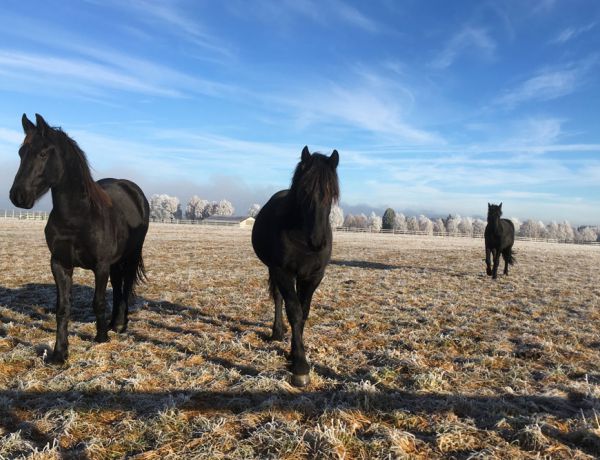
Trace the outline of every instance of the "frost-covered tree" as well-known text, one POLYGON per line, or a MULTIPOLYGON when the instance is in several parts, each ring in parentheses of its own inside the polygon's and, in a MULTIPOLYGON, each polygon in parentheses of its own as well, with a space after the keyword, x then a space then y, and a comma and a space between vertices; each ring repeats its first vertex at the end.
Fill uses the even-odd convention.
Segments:
POLYGON ((422 214, 418 217, 418 222, 419 230, 427 235, 432 235, 433 233, 433 223, 429 218, 422 214))
POLYGON ((438 234, 445 234, 446 232, 445 226, 443 221, 441 218, 437 218, 433 223, 433 231, 438 234))
POLYGON ((220 200, 222 201, 212 203, 212 210, 211 215, 220 216, 232 216, 234 212, 234 208, 231 202, 227 200, 220 200))
POLYGON ((364 213, 359 215, 347 214, 344 220, 344 227, 351 228, 367 228, 368 220, 364 213))
POLYGON ((149 202, 150 208, 150 217, 155 219, 166 220, 175 218, 177 213, 180 209, 179 200, 177 197, 170 196, 166 194, 153 194, 149 202))
POLYGON ((347 228, 352 228, 356 227, 356 219, 354 215, 350 213, 346 215, 344 219, 343 226, 347 228))
POLYGON ((470 217, 463 217, 458 224, 458 230, 461 234, 471 236, 473 235, 473 219, 470 217))
POLYGON ((567 242, 573 242, 575 238, 575 233, 573 228, 569 222, 566 220, 558 224, 558 232, 559 240, 567 242))
POLYGON ((474 220, 472 225, 473 229, 473 235, 476 236, 480 236, 484 235, 486 226, 487 226, 487 222, 481 219, 478 218, 474 220))
POLYGON ((396 213, 395 215, 393 228, 398 231, 405 232, 407 229, 406 219, 403 213, 396 213))
POLYGON ((593 227, 584 227, 579 229, 576 234, 576 242, 595 242, 599 236, 596 231, 593 227))
POLYGON ((560 233, 559 226, 556 221, 551 221, 546 227, 546 237, 550 239, 556 240, 560 240, 560 233))
POLYGON ((368 219, 367 225, 369 229, 373 232, 378 232, 381 230, 382 226, 382 217, 377 215, 373 212, 372 212, 368 219))
POLYGON ((461 217, 458 215, 455 216, 449 215, 446 220, 445 224, 448 234, 454 236, 458 234, 459 230, 458 226, 461 221, 461 217))
POLYGON ((331 209, 329 219, 330 224, 333 229, 340 227, 344 224, 344 214, 342 209, 338 204, 334 204, 331 209))
POLYGON ((411 216, 406 219, 407 229, 410 232, 418 232, 419 230, 419 226, 417 218, 415 216, 411 216))
POLYGON ((256 217, 259 212, 261 208, 261 207, 259 204, 255 203, 253 204, 252 204, 248 210, 248 213, 247 213, 249 217, 256 217))
POLYGON ((186 219, 191 220, 200 220, 206 217, 204 214, 209 203, 207 200, 204 200, 195 195, 190 198, 190 199, 186 207, 185 215, 186 219))
POLYGON ((534 238, 544 238, 546 235, 546 230, 545 225, 540 221, 536 221, 531 219, 527 219, 520 227, 519 236, 523 237, 534 238))
POLYGON ((367 216, 363 213, 359 215, 355 216, 355 227, 358 228, 368 228, 368 220, 367 216))
POLYGON ((394 229, 394 223, 396 215, 395 211, 391 208, 387 208, 384 213, 382 219, 382 228, 385 230, 390 230, 394 229))

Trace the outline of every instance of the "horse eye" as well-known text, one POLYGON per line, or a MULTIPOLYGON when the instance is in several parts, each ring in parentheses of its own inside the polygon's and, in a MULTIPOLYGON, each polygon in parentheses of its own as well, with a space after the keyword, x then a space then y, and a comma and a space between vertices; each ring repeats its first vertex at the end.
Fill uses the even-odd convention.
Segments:
POLYGON ((40 155, 41 158, 46 158, 48 154, 48 149, 45 149, 41 151, 39 155, 40 155))

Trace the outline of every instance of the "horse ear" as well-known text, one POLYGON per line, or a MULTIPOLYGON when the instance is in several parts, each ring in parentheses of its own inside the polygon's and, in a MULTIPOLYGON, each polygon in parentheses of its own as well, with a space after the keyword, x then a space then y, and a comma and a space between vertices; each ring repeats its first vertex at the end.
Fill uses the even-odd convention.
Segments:
POLYGON ((502 201, 499 205, 500 211, 502 207, 502 201))
POLYGON ((34 124, 28 119, 25 113, 22 116, 22 123, 23 129, 25 133, 26 134, 32 131, 36 128, 34 124))
POLYGON ((304 162, 308 161, 310 159, 311 155, 307 146, 305 146, 302 151, 301 156, 301 161, 304 162))
POLYGON ((42 116, 36 113, 36 115, 35 113, 37 127, 40 131, 43 136, 45 136, 49 128, 48 124, 46 122, 42 116))
POLYGON ((337 167, 339 163, 339 156, 338 151, 334 149, 332 153, 329 158, 329 161, 333 168, 337 168, 337 167))
POLYGON ((491 208, 491 205, 488 201, 488 208, 491 208))

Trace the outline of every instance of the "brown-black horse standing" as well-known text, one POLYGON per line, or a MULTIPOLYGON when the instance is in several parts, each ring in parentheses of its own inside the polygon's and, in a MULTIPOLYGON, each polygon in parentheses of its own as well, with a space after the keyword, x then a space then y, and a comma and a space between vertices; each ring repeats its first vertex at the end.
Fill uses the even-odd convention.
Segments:
POLYGON ((57 288, 57 328, 55 348, 50 358, 51 362, 62 363, 68 358, 68 323, 70 311, 73 267, 80 267, 92 270, 95 275, 95 289, 93 307, 96 317, 96 342, 106 342, 108 338, 105 295, 109 275, 113 288, 113 309, 110 327, 117 332, 126 331, 129 304, 135 285, 144 278, 142 249, 149 222, 149 204, 142 191, 136 184, 124 179, 104 179, 94 182, 84 153, 72 139, 59 128, 51 128, 41 116, 36 114, 37 127, 24 114, 21 120, 26 137, 19 151, 21 162, 10 192, 10 199, 15 206, 30 209, 42 195, 51 190, 53 207, 45 229, 46 240, 51 253, 51 267, 57 288))
POLYGON ((259 259, 268 267, 270 289, 275 305, 275 315, 272 338, 276 340, 283 340, 282 301, 285 301, 286 314, 292 329, 291 354, 292 383, 297 386, 306 386, 309 382, 309 365, 306 359, 303 338, 304 325, 308 318, 313 294, 323 277, 331 256, 332 244, 332 232, 329 220, 331 205, 340 198, 337 171, 339 156, 335 149, 330 157, 317 153, 311 154, 305 145, 293 177, 290 189, 281 191, 272 196, 256 217, 252 233, 252 244, 259 259))
POLYGON ((487 224, 485 229, 486 267, 487 275, 496 279, 501 254, 505 261, 504 274, 508 276, 508 266, 514 264, 514 259, 512 251, 515 235, 515 230, 513 222, 507 219, 501 219, 502 211, 502 203, 495 205, 488 203, 488 209, 487 224), (493 269, 491 265, 490 255, 493 256, 493 269))

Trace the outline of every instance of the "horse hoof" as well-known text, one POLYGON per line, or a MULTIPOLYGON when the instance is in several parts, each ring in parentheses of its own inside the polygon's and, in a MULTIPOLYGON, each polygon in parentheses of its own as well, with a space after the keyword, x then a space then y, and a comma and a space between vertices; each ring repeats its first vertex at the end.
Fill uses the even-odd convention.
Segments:
POLYGON ((126 332, 127 329, 127 325, 125 324, 119 324, 111 323, 109 327, 110 327, 111 330, 118 333, 122 333, 126 332))
POLYGON ((94 341, 98 343, 104 343, 109 341, 108 333, 106 332, 102 333, 99 333, 95 336, 94 341))
POLYGON ((291 382, 293 386, 299 387, 303 387, 308 385, 310 382, 310 378, 309 374, 292 374, 291 382))
POLYGON ((284 337, 283 333, 272 333, 272 335, 267 339, 270 341, 283 341, 284 337))
POLYGON ((51 353, 47 359, 47 362, 50 364, 57 365, 61 365, 65 363, 67 359, 68 355, 66 353, 56 352, 56 351, 51 353))

